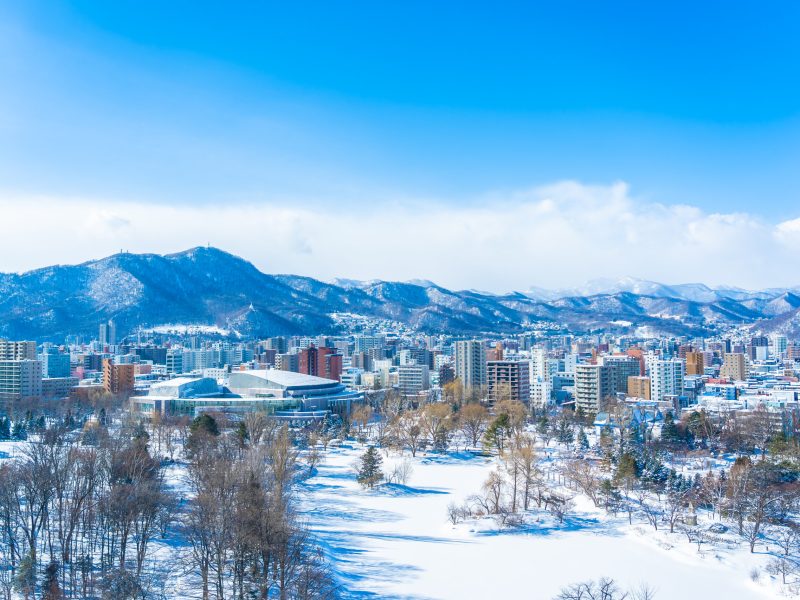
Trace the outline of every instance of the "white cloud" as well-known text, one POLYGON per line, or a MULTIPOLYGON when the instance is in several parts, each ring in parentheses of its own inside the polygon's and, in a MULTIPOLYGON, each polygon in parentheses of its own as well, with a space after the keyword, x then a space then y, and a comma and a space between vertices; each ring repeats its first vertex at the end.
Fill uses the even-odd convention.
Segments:
POLYGON ((775 238, 781 243, 791 247, 796 250, 800 250, 800 218, 796 218, 778 224, 775 229, 775 238))
POLYGON ((107 233, 114 233, 119 230, 130 225, 130 221, 126 218, 112 212, 106 209, 98 209, 90 211, 84 226, 91 232, 97 232, 100 230, 106 230, 107 233))
POLYGON ((389 204, 377 202, 361 211, 334 205, 320 211, 291 205, 168 206, 140 203, 46 198, 0 199, 0 235, 6 247, 25 248, 25 252, 0 254, 0 271, 18 271, 49 264, 79 262, 125 249, 134 252, 170 252, 209 243, 245 257, 267 272, 295 273, 326 279, 338 277, 402 279, 427 278, 451 287, 505 290, 576 285, 597 277, 633 276, 673 283, 691 281, 757 287, 799 284, 800 276, 793 271, 800 240, 800 219, 772 225, 753 213, 708 214, 696 206, 648 203, 633 197, 624 183, 594 187, 570 181, 506 194, 494 194, 460 207, 445 203, 414 201, 389 204))

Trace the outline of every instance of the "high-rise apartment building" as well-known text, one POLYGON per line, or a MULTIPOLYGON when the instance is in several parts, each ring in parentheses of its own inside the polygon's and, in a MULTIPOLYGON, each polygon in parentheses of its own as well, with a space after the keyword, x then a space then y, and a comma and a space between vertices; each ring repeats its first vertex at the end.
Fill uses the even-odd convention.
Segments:
POLYGON ((42 393, 42 371, 41 362, 37 360, 25 359, 21 360, 0 360, 0 401, 18 401, 24 399, 40 398, 42 393))
POLYGON ((482 387, 487 384, 486 359, 486 351, 482 342, 474 340, 468 341, 458 341, 454 343, 454 365, 456 376, 465 387, 482 387))
POLYGON ((504 358, 504 347, 502 342, 498 342, 492 347, 487 350, 487 361, 502 361, 504 358))
POLYGON ((646 361, 647 369, 651 388, 650 399, 659 402, 664 401, 666 396, 680 396, 683 392, 685 372, 685 364, 683 360, 678 358, 663 359, 656 355, 652 354, 648 354, 646 361))
POLYGON ((429 350, 421 348, 406 348, 398 352, 399 365, 416 364, 423 364, 431 368, 433 364, 432 355, 429 350))
POLYGON ((342 355, 337 353, 334 348, 325 346, 317 348, 313 344, 298 353, 298 372, 306 374, 339 381, 342 371, 342 355))
POLYGON ((426 390, 430 387, 429 370, 428 365, 415 363, 398 366, 398 386, 402 393, 408 395, 415 395, 422 391, 426 390))
POLYGON ((37 360, 36 349, 36 343, 33 341, 12 341, 0 339, 0 360, 37 360))
POLYGON ((772 337, 772 342, 773 354, 776 358, 780 358, 786 353, 788 346, 788 338, 784 335, 777 334, 772 337))
POLYGON ((276 355, 275 362, 275 368, 279 370, 295 372, 299 372, 299 355, 296 353, 280 353, 276 355))
POLYGON ((104 323, 99 324, 98 339, 101 346, 112 345, 112 346, 116 344, 116 324, 112 319, 104 323))
POLYGON ((686 375, 703 375, 705 365, 703 353, 698 351, 688 351, 685 353, 686 371, 686 375))
POLYGON ((612 355, 601 357, 600 362, 609 369, 609 394, 622 393, 627 393, 629 377, 640 376, 640 363, 638 359, 632 356, 624 355, 612 355))
POLYGON ((544 348, 538 347, 540 348, 535 348, 531 351, 530 370, 530 381, 549 381, 550 373, 548 366, 547 352, 544 348))
POLYGON ((310 375, 318 376, 318 361, 319 351, 315 346, 311 345, 298 352, 298 364, 299 372, 310 375))
POLYGON ((44 378, 60 378, 69 377, 71 370, 69 354, 60 352, 58 348, 52 347, 47 347, 39 357, 42 364, 42 373, 44 378))
POLYGON ((748 373, 748 367, 746 358, 743 353, 739 353, 725 352, 724 357, 723 364, 720 370, 720 378, 727 379, 733 381, 743 381, 747 379, 748 373))
POLYGON ((747 347, 747 352, 750 360, 755 360, 762 361, 767 359, 769 355, 769 341, 768 336, 754 336, 751 340, 750 344, 747 347))
POLYGON ((647 400, 651 400, 651 382, 649 377, 645 376, 628 376, 628 383, 627 396, 635 398, 639 398, 647 400))
POLYGON ((354 338, 354 352, 366 352, 372 349, 382 349, 385 344, 384 338, 380 336, 373 336, 361 335, 354 338))
POLYGON ((333 380, 340 381, 343 368, 343 358, 342 354, 333 352, 328 354, 324 358, 324 363, 322 366, 322 377, 333 380))
POLYGON ((110 359, 103 359, 103 386, 105 391, 109 393, 123 395, 133 393, 135 380, 135 364, 116 364, 110 359))
POLYGON ((486 372, 488 395, 491 404, 500 400, 512 400, 522 402, 527 404, 530 400, 531 389, 530 382, 530 365, 528 361, 516 361, 496 360, 498 361, 487 361, 486 372))
POLYGON ((287 352, 288 346, 287 338, 280 336, 277 337, 268 338, 265 342, 265 348, 267 349, 274 350, 278 354, 283 354, 287 352))
POLYGON ((183 348, 178 348, 176 349, 170 349, 166 355, 166 371, 170 374, 183 374, 183 348))
POLYGON ((600 364, 577 364, 575 372, 575 395, 576 407, 587 413, 595 414, 602 410, 611 388, 610 370, 607 366, 600 364))
POLYGON ((378 360, 382 360, 387 357, 387 353, 385 347, 379 347, 366 350, 366 354, 370 362, 378 360))
POLYGON ((552 382, 536 378, 538 379, 530 381, 530 402, 537 407, 546 407, 552 404, 553 386, 552 382))

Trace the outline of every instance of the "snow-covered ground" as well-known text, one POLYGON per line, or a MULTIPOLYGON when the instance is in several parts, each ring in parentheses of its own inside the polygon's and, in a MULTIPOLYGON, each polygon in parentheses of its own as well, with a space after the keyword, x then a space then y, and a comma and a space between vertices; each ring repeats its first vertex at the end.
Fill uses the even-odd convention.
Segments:
MULTIPOLYGON (((702 554, 682 533, 657 532, 637 518, 630 526, 626 517, 613 518, 594 508, 587 499, 576 498, 577 507, 561 528, 547 515, 523 529, 501 529, 490 517, 453 526, 447 519, 447 505, 477 493, 495 463, 492 459, 462 454, 417 456, 407 486, 385 485, 370 491, 361 489, 355 480, 353 464, 364 450, 360 445, 330 450, 315 476, 305 481, 302 509, 311 528, 326 549, 349 597, 376 598, 526 598, 550 600, 567 584, 610 576, 627 588, 645 582, 657 590, 656 600, 707 598, 742 600, 780 597, 764 570, 768 557, 763 554, 751 555, 744 542, 732 547, 703 547, 702 554), (762 574, 758 584, 750 579, 754 567, 762 574)), ((398 459, 392 455, 385 457, 384 469, 398 459)))
MULTIPOLYGON (((657 591, 656 600, 720 598, 727 600, 753 600, 781 597, 778 586, 765 570, 769 557, 760 547, 754 555, 734 534, 720 536, 726 543, 703 546, 701 551, 681 533, 656 532, 639 517, 629 526, 626 514, 615 518, 594 507, 586 497, 575 496, 576 508, 560 526, 550 514, 531 513, 528 524, 517 529, 503 528, 490 517, 452 525, 447 518, 448 503, 459 504, 478 492, 497 460, 465 453, 404 455, 384 454, 384 473, 400 460, 411 460, 414 469, 406 485, 384 484, 373 490, 364 490, 356 483, 354 465, 366 447, 354 444, 328 450, 315 475, 302 482, 300 510, 319 543, 323 546, 343 587, 345 598, 445 599, 524 598, 550 600, 567 584, 610 576, 626 589, 646 582, 657 591), (757 583, 750 576, 755 569, 761 576, 757 583)), ((174 529, 166 539, 153 539, 148 567, 160 574, 154 591, 171 598, 200 598, 198 578, 190 566, 187 543, 174 529)), ((189 493, 185 481, 185 463, 168 465, 164 476, 169 486, 184 503, 189 493)), ((24 451, 25 442, 0 442, 0 460, 12 459, 24 451)), ((711 523, 704 515, 703 528, 711 523)))
POLYGON ((29 444, 27 441, 9 440, 11 441, 0 441, 0 461, 15 459, 23 456, 25 451, 29 444))

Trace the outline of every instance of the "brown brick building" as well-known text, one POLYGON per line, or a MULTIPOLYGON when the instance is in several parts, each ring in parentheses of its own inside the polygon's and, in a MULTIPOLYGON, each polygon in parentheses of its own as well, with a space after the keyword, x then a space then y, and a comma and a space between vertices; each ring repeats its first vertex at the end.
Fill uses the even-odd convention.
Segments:
POLYGON ((135 372, 135 364, 114 364, 111 359, 103 359, 103 387, 106 392, 117 395, 132 394, 134 390, 135 372))

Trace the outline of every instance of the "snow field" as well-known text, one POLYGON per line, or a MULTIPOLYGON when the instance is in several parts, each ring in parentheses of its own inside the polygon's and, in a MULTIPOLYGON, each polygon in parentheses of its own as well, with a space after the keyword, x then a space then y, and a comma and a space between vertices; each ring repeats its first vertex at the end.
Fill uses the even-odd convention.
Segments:
MULTIPOLYGON (((420 454, 413 460, 413 470, 407 486, 384 485, 374 490, 364 490, 356 483, 353 465, 365 448, 357 444, 329 451, 315 476, 303 483, 302 512, 332 561, 349 597, 466 599, 477 598, 526 598, 549 600, 570 583, 610 576, 626 588, 646 583, 657 590, 657 600, 708 598, 743 600, 781 597, 764 571, 768 556, 751 553, 743 542, 734 549, 704 546, 699 554, 683 533, 656 532, 636 516, 630 526, 626 516, 613 517, 594 507, 587 497, 576 496, 576 508, 560 528, 549 514, 533 515, 531 524, 521 529, 502 529, 490 517, 452 526, 447 518, 447 506, 480 492, 482 483, 496 463, 494 459, 461 454, 446 455, 420 454), (761 571, 761 582, 753 582, 749 576, 754 567, 761 571)), ((394 462, 411 456, 384 455, 384 472, 388 472, 394 462)))

